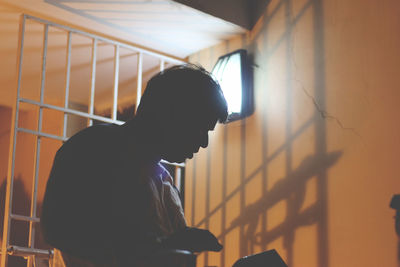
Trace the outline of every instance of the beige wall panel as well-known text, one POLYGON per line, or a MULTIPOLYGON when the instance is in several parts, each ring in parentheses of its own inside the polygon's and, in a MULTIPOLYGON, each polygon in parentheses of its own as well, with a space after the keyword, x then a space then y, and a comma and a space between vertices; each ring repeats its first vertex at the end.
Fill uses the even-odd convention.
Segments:
MULTIPOLYGON (((275 248, 290 266, 330 267, 397 266, 397 239, 394 229, 393 210, 388 207, 392 195, 398 193, 400 186, 398 156, 400 149, 398 116, 400 55, 400 37, 397 33, 400 26, 400 4, 396 1, 295 0, 285 1, 273 0, 248 36, 239 36, 191 56, 189 61, 198 62, 210 70, 220 55, 244 47, 254 56, 255 113, 249 118, 218 127, 210 137, 212 154, 219 154, 205 172, 213 173, 211 187, 215 184, 219 189, 208 192, 210 199, 217 198, 222 204, 215 207, 215 212, 221 212, 221 225, 215 217, 207 227, 216 233, 225 246, 219 262, 215 263, 218 257, 205 256, 201 263, 207 265, 229 266, 238 258, 257 251, 275 248)), ((200 197, 204 188, 193 186, 191 179, 192 162, 188 162, 187 171, 187 199, 193 193, 200 197)), ((201 162, 209 160, 204 152, 195 156, 196 164, 204 166, 201 162)), ((191 212, 187 205, 187 214, 191 212)), ((201 202, 206 200, 195 198, 201 202)))

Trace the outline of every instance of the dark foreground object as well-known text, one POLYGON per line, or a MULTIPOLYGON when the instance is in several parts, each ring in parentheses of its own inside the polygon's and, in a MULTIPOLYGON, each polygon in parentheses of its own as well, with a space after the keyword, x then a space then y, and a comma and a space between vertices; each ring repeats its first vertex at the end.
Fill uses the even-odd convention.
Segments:
POLYGON ((235 262, 236 263, 232 266, 235 267, 288 267, 276 251, 277 250, 270 250, 261 253, 248 256, 242 258, 235 262))
POLYGON ((145 262, 144 266, 149 267, 173 267, 177 266, 182 267, 196 267, 196 254, 186 250, 172 249, 162 249, 151 255, 151 258, 147 258, 145 262))

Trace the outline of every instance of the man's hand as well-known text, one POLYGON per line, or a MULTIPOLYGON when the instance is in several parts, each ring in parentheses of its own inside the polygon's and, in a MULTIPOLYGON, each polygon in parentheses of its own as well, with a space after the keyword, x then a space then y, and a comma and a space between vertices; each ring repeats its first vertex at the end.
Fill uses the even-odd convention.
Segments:
POLYGON ((188 250, 193 252, 212 251, 220 251, 223 247, 218 241, 216 237, 212 233, 207 230, 195 228, 189 228, 189 227, 172 235, 165 240, 164 239, 163 245, 167 248, 172 248, 188 250))

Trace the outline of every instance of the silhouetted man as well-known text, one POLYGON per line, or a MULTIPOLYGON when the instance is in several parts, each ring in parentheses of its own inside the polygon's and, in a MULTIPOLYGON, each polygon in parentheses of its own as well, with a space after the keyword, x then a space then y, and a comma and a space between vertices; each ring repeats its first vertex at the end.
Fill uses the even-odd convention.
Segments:
POLYGON ((208 250, 218 251, 223 248, 209 231, 187 227, 178 194, 173 185, 171 176, 158 162, 163 159, 173 162, 182 162, 194 155, 201 147, 205 148, 208 144, 208 131, 213 130, 217 122, 224 122, 227 117, 227 104, 219 86, 203 68, 192 65, 174 66, 158 74, 149 81, 143 95, 135 117, 121 126, 110 124, 103 124, 89 127, 70 138, 57 152, 47 185, 41 221, 45 239, 53 246, 61 251, 67 266, 141 266, 149 260, 155 252, 168 248, 184 249, 196 252, 208 250))

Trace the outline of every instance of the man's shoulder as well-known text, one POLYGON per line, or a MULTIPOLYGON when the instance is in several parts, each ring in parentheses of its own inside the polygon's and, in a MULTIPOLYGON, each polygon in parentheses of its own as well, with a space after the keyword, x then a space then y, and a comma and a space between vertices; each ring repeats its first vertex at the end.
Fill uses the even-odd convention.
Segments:
POLYGON ((115 124, 103 123, 99 124, 97 124, 86 128, 80 131, 71 137, 69 140, 72 140, 80 138, 92 138, 98 136, 104 136, 115 135, 119 133, 120 126, 115 124))
POLYGON ((110 149, 116 145, 116 142, 121 140, 120 131, 120 126, 113 124, 96 124, 98 125, 91 126, 80 131, 68 139, 60 148, 57 153, 58 154, 68 153, 72 151, 93 152, 95 153, 98 149, 105 150, 110 149))

